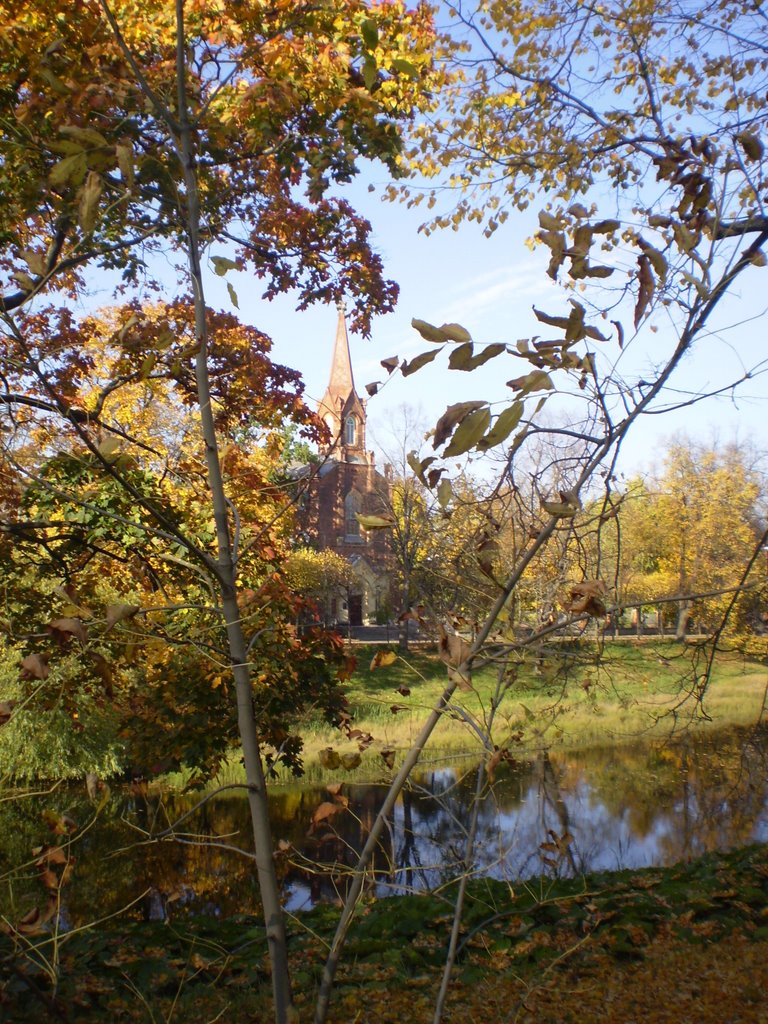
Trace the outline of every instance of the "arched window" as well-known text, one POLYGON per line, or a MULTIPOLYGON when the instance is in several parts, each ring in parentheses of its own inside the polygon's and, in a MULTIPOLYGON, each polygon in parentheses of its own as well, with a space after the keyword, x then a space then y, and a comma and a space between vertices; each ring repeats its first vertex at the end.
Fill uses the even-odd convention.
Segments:
POLYGON ((356 517, 356 513, 360 512, 360 505, 358 496, 353 492, 349 492, 344 500, 345 520, 345 535, 348 537, 360 537, 360 525, 356 517))
POLYGON ((346 419, 345 428, 345 443, 348 445, 356 445, 357 425, 357 421, 355 415, 351 415, 346 419))

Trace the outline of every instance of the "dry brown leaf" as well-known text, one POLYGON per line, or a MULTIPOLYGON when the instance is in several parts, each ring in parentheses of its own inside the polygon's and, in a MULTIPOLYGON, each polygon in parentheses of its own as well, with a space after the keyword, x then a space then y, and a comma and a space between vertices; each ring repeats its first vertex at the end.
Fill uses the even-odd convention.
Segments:
POLYGON ((57 910, 58 902, 56 897, 50 896, 45 909, 41 911, 39 907, 34 908, 22 917, 15 926, 15 930, 19 933, 28 935, 37 933, 43 930, 44 925, 53 917, 57 910))
POLYGON ((111 699, 113 696, 113 674, 112 669, 107 659, 99 652, 91 651, 90 656, 96 672, 101 679, 107 696, 111 699))
POLYGON ((456 667, 461 666, 468 656, 471 649, 470 645, 455 633, 447 633, 444 627, 439 625, 438 652, 440 660, 449 665, 456 667))
POLYGON ((73 617, 61 617, 50 622, 46 627, 48 631, 58 643, 65 644, 69 642, 72 637, 76 637, 81 643, 87 643, 87 630, 81 619, 73 617))
POLYGON ((460 423, 472 412, 486 407, 487 403, 483 401, 470 401, 455 404, 448 407, 436 424, 433 440, 433 448, 437 448, 446 441, 456 426, 460 423))
POLYGON ((40 866, 54 864, 64 865, 68 863, 69 858, 65 850, 60 846, 44 846, 36 848, 32 851, 36 858, 35 865, 40 866))
POLYGON ((603 617, 606 613, 604 598, 607 593, 607 588, 603 580, 586 580, 570 586, 568 599, 561 602, 563 609, 574 614, 586 614, 592 617, 603 617))
POLYGON ((22 679, 37 679, 44 680, 49 676, 48 657, 43 654, 33 654, 25 657, 21 662, 21 675, 22 679))
POLYGON ((467 672, 449 665, 447 673, 449 680, 457 685, 459 689, 467 691, 472 690, 471 675, 467 672))
POLYGON ((320 804, 313 814, 312 819, 313 828, 323 821, 329 819, 340 811, 344 809, 342 804, 338 803, 332 803, 327 801, 320 804))
POLYGON ((48 890, 57 890, 59 887, 59 879, 55 872, 49 868, 45 868, 39 872, 39 879, 44 888, 48 890))
POLYGON ((501 749, 497 748, 489 758, 486 767, 487 776, 492 783, 495 779, 495 773, 497 768, 503 759, 505 752, 501 749))
POLYGON ((117 603, 108 606, 106 610, 106 617, 107 629, 111 629, 115 625, 120 622, 133 617, 140 611, 140 606, 127 603, 117 603))
POLYGON ((634 325, 636 329, 653 297, 655 290, 655 281, 649 257, 644 253, 638 257, 638 293, 634 316, 634 325))

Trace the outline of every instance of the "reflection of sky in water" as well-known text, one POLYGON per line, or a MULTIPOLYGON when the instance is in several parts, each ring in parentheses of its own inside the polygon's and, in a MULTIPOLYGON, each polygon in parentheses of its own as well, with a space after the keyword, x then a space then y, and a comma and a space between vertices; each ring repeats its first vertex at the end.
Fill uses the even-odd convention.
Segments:
MULTIPOLYGON (((492 790, 479 804, 477 844, 469 871, 516 883, 534 876, 665 865, 756 841, 768 842, 768 729, 760 733, 688 734, 681 743, 653 749, 639 745, 555 754, 499 768, 492 790), (561 855, 540 845, 566 833, 574 839, 561 855), (557 862, 546 865, 542 853, 557 862)), ((63 912, 59 927, 84 923, 130 906, 132 916, 162 917, 170 905, 170 915, 259 913, 259 894, 252 859, 233 850, 252 851, 252 830, 246 797, 227 794, 210 800, 193 812, 198 794, 114 792, 102 812, 76 842, 77 864, 70 883, 62 890, 63 912), (147 842, 148 837, 184 817, 177 841, 147 842)), ((398 802, 385 828, 375 860, 375 892, 381 894, 433 888, 456 878, 463 870, 462 859, 476 783, 475 768, 465 761, 461 778, 454 767, 424 768, 398 802)), ((385 787, 344 782, 343 795, 350 805, 313 830, 311 823, 318 806, 334 797, 321 785, 275 785, 270 792, 274 840, 283 841, 291 856, 277 859, 289 910, 297 910, 321 899, 338 898, 385 797, 385 787)), ((13 864, 28 864, 31 850, 47 841, 43 810, 66 807, 76 821, 89 822, 94 807, 75 790, 31 797, 21 806, 12 801, 0 805, 0 854, 13 864)), ((4 891, 0 886, 0 914, 32 909, 41 900, 40 880, 24 868, 4 891)))
MULTIPOLYGON (((663 786, 657 784, 656 768, 637 769, 637 762, 622 764, 620 753, 611 763, 612 781, 600 788, 591 781, 588 757, 582 754, 577 765, 545 760, 526 766, 482 801, 478 822, 478 836, 472 864, 472 873, 515 882, 541 873, 565 875, 604 870, 635 869, 690 859, 705 852, 768 839, 768 798, 763 758, 759 752, 750 772, 718 773, 706 758, 696 767, 692 761, 663 786), (567 833, 574 838, 559 857, 557 850, 541 851, 541 844, 567 833), (649 784, 644 801, 639 799, 638 777, 649 784), (544 856, 558 862, 547 866, 544 856)), ((474 778, 471 772, 464 784, 457 784, 454 770, 444 769, 422 777, 420 787, 400 799, 388 824, 386 843, 391 870, 379 872, 375 892, 380 895, 436 887, 459 874, 470 814, 474 778)), ((297 878, 291 880, 289 907, 294 910, 309 903, 311 889, 297 878)), ((347 841, 358 847, 355 837, 347 836, 347 841)))

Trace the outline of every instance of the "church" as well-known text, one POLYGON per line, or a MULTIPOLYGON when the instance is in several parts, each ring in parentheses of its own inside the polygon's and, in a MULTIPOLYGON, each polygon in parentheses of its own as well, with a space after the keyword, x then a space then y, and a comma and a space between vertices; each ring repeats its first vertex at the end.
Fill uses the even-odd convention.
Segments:
POLYGON ((366 402, 359 397, 355 390, 344 308, 340 304, 328 385, 318 405, 318 413, 329 429, 331 441, 320 453, 320 462, 311 475, 306 503, 302 516, 304 528, 312 547, 335 552, 347 559, 353 568, 354 584, 330 598, 324 615, 331 621, 355 626, 380 624, 392 616, 393 563, 388 530, 364 531, 357 518, 358 514, 383 514, 390 505, 391 468, 386 466, 384 475, 377 471, 373 452, 366 449, 366 402))

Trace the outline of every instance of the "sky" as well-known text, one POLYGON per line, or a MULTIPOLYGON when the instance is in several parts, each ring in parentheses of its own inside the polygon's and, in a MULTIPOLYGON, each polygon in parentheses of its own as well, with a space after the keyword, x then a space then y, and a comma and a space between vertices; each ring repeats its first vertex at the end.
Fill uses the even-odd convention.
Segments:
MULTIPOLYGON (((430 427, 454 401, 489 400, 497 413, 514 396, 505 381, 526 372, 528 365, 504 354, 472 373, 448 370, 445 355, 406 379, 396 372, 390 380, 379 362, 394 355, 405 360, 431 348, 410 325, 413 317, 438 325, 456 321, 468 329, 476 341, 514 343, 520 338, 546 334, 532 313, 532 306, 560 315, 568 313, 568 294, 546 276, 547 249, 530 250, 525 244, 537 227, 535 210, 513 215, 488 239, 477 224, 463 224, 458 231, 440 229, 428 236, 418 230, 424 218, 423 208, 410 209, 380 199, 387 181, 364 175, 343 194, 372 222, 374 246, 383 257, 386 275, 400 284, 400 297, 395 313, 375 319, 370 340, 350 335, 353 368, 357 393, 365 397, 365 385, 376 380, 387 383, 368 403, 369 443, 385 449, 402 421, 401 406, 408 406, 430 427)), ((620 465, 626 475, 658 466, 666 443, 682 434, 702 442, 750 441, 758 449, 767 447, 768 375, 747 382, 738 401, 731 395, 666 414, 644 417, 623 447, 620 465)), ((718 312, 719 331, 701 341, 696 353, 686 360, 674 379, 669 401, 685 401, 694 391, 719 389, 768 356, 765 313, 768 306, 768 268, 751 269, 718 312)), ((308 401, 319 401, 328 381, 337 317, 336 307, 320 306, 299 314, 290 295, 269 302, 259 298, 260 285, 246 274, 227 275, 237 292, 240 318, 266 332, 274 341, 273 359, 303 373, 308 401)), ((640 377, 649 375, 675 337, 662 323, 655 334, 646 327, 621 358, 621 368, 640 377)), ((208 298, 211 305, 232 310, 224 280, 211 275, 208 298)), ((621 314, 626 327, 631 327, 631 310, 621 314)), ((550 415, 566 416, 567 404, 550 415)))

